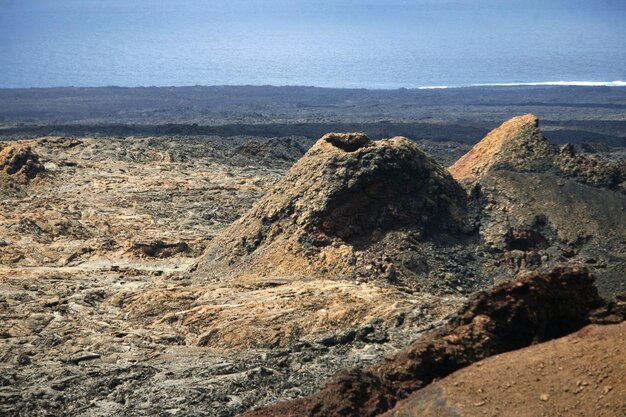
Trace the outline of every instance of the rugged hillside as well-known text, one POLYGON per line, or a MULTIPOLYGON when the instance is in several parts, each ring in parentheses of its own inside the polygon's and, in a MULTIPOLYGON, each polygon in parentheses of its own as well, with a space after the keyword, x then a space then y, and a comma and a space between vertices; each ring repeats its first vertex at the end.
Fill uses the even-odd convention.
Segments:
POLYGON ((625 191, 626 167, 624 160, 609 161, 583 155, 577 155, 570 145, 559 150, 549 144, 539 129, 537 118, 531 114, 512 119, 490 133, 449 169, 452 175, 465 185, 478 209, 479 229, 484 250, 499 262, 483 272, 496 280, 511 279, 517 272, 531 269, 550 268, 562 263, 583 263, 588 265, 598 277, 598 286, 602 294, 609 296, 626 290, 622 274, 626 267, 626 195, 625 191))
POLYGON ((603 304, 593 285, 593 279, 585 270, 556 270, 549 274, 527 276, 498 286, 489 291, 476 294, 445 327, 420 337, 404 351, 382 363, 367 368, 347 370, 335 375, 317 394, 296 400, 280 403, 245 414, 250 417, 309 416, 348 416, 361 417, 378 415, 392 408, 397 402, 412 392, 427 385, 432 381, 487 357, 565 335, 589 323, 590 312, 603 304))
POLYGON ((111 138, 103 139, 50 137, 10 144, 20 148, 29 147, 47 171, 26 182, 15 182, 15 174, 5 174, 15 186, 0 189, 0 404, 0 415, 126 416, 139 414, 232 416, 258 405, 309 394, 339 369, 374 363, 409 344, 412 336, 442 324, 463 302, 462 291, 439 296, 426 292, 409 293, 389 284, 384 289, 378 282, 264 277, 262 285, 249 287, 212 283, 184 271, 218 232, 244 213, 284 175, 299 149, 290 138, 111 138), (289 160, 276 160, 276 151, 289 160))
POLYGON ((609 296, 626 290, 621 274, 626 264, 626 222, 625 161, 601 159, 593 156, 577 154, 570 145, 560 149, 550 145, 539 129, 539 121, 532 114, 512 119, 493 131, 449 168, 453 179, 434 161, 407 140, 400 138, 372 142, 360 134, 332 134, 320 139, 250 211, 215 238, 197 265, 197 275, 208 279, 255 287, 265 281, 310 277, 370 281, 421 291, 463 293, 512 278, 521 271, 549 269, 572 262, 586 264, 598 277, 598 285, 602 294, 609 296))
MULTIPOLYGON (((457 180, 414 143, 401 137, 373 142, 361 134, 324 135, 288 172, 289 165, 309 147, 298 138, 198 137, 82 139, 53 137, 11 144, 3 153, 0 223, 0 415, 203 415, 226 417, 279 401, 301 397, 302 410, 316 404, 331 415, 344 407, 352 413, 380 413, 425 384, 488 356, 563 335, 593 320, 612 323, 623 319, 623 309, 587 312, 600 302, 587 272, 579 267, 563 270, 563 264, 582 264, 596 275, 601 294, 612 297, 624 290, 624 224, 623 159, 577 154, 574 148, 548 146, 531 115, 492 134, 464 161, 466 176, 457 180), (533 271, 538 273, 489 291, 495 282, 505 282, 533 271), (315 394, 332 375, 346 369, 322 391, 315 394), (358 402, 368 390, 373 400, 358 402)), ((439 161, 450 161, 468 148, 421 141, 439 161)))
POLYGON ((320 139, 253 208, 214 239, 197 265, 197 274, 222 279, 235 279, 239 282, 275 277, 296 278, 307 277, 346 278, 364 281, 375 280, 415 288, 417 275, 426 276, 435 263, 433 248, 424 248, 424 242, 440 242, 464 238, 468 231, 465 192, 444 169, 409 140, 401 137, 371 142, 364 134, 348 134, 329 134, 320 139))

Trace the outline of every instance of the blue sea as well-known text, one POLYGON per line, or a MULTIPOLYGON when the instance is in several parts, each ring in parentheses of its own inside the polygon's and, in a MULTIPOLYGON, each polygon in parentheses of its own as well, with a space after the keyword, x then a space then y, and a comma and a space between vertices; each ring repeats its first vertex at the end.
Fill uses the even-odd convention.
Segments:
POLYGON ((626 1, 534 0, 413 0, 222 0, 0 0, 0 88, 77 86, 290 85, 361 88, 424 88, 495 84, 553 83, 626 85, 626 1))

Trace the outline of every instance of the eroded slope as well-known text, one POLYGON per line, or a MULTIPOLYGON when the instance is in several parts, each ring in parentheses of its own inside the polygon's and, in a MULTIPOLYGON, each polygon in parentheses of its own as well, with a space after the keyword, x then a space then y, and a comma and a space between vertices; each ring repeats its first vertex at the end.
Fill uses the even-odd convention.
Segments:
POLYGON ((626 409, 626 323, 605 326, 590 325, 566 337, 505 354, 497 355, 456 372, 418 392, 385 416, 398 417, 435 416, 440 417, 501 416, 531 417, 543 415, 556 417, 577 416, 612 417, 622 415, 626 409))

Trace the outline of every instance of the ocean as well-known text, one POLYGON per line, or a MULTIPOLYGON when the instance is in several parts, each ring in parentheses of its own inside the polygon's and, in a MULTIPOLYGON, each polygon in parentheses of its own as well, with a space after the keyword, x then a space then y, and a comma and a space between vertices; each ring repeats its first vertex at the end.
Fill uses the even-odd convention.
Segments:
POLYGON ((171 0, 0 0, 0 88, 78 86, 289 85, 358 88, 427 88, 481 85, 554 83, 590 85, 626 85, 626 7, 623 1, 508 1, 363 0, 233 0, 229 1, 171 0))

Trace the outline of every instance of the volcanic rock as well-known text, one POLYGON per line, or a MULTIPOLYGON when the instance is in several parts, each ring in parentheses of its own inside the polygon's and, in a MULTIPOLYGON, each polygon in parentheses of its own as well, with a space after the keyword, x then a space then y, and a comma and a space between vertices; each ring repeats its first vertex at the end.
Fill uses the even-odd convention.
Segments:
POLYGON ((479 214, 479 231, 484 249, 496 258, 502 256, 497 265, 483 269, 483 273, 497 282, 510 279, 520 272, 554 267, 566 263, 587 263, 588 258, 598 260, 588 263, 596 276, 598 288, 603 296, 611 297, 623 290, 623 272, 626 267, 626 242, 623 238, 626 234, 626 195, 621 191, 624 175, 624 161, 597 159, 591 156, 577 154, 572 146, 564 146, 560 151, 550 145, 539 129, 537 118, 529 114, 511 119, 489 134, 448 169, 452 175, 466 186, 479 214))
POLYGON ((240 146, 236 149, 237 153, 263 159, 269 163, 277 161, 289 161, 294 162, 304 154, 310 144, 308 139, 303 137, 287 137, 283 138, 274 138, 262 141, 258 139, 251 139, 247 140, 240 146))
POLYGON ((29 146, 26 146, 17 144, 8 146, 0 151, 0 170, 6 174, 27 180, 35 178, 37 175, 45 170, 43 164, 39 162, 39 157, 35 154, 29 146))
POLYGON ((250 211, 215 238, 197 265, 198 271, 206 275, 270 275, 287 277, 320 276, 342 277, 361 271, 362 275, 383 274, 390 280, 401 279, 395 266, 394 247, 410 238, 398 234, 411 233, 410 239, 419 241, 430 237, 463 232, 465 225, 465 192, 444 169, 409 140, 401 137, 371 142, 363 133, 344 134, 330 133, 321 138, 250 211), (378 264, 366 264, 365 260, 375 252, 380 255, 378 264))
POLYGON ((577 154, 574 147, 568 143, 562 147, 554 159, 554 163, 562 175, 575 180, 580 183, 611 189, 626 193, 626 159, 608 160, 599 158, 586 154, 577 154))
MULTIPOLYGON (((233 271, 223 267, 197 275, 185 272, 214 237, 247 211, 285 175, 301 141, 289 147, 267 138, 251 138, 262 147, 235 148, 249 138, 81 138, 46 138, 26 142, 53 175, 37 178, 27 187, 0 191, 3 216, 0 220, 0 382, 0 415, 94 415, 177 414, 227 417, 282 400, 311 395, 339 370, 371 366, 400 351, 417 338, 433 343, 433 361, 444 357, 443 366, 460 366, 471 361, 447 361, 437 346, 452 352, 466 352, 450 341, 438 346, 425 332, 442 327, 466 300, 466 295, 523 271, 565 263, 583 263, 593 270, 603 291, 613 291, 624 283, 624 193, 583 182, 584 171, 569 175, 552 168, 538 173, 493 168, 471 187, 470 218, 478 219, 480 233, 457 233, 454 212, 440 221, 402 224, 381 233, 368 231, 343 238, 306 232, 288 216, 279 219, 288 231, 266 239, 249 255, 233 256, 233 271), (268 248, 295 261, 292 272, 281 274, 278 267, 290 268, 289 259, 282 264, 266 257, 268 248), (345 275, 355 279, 329 280, 345 249, 345 275), (256 283, 237 279, 241 271, 260 277, 256 283), (403 287, 393 279, 419 282, 419 289, 403 287), (224 275, 226 282, 212 282, 205 278, 224 275), (300 232, 304 240, 291 239, 287 232, 300 232)), ((624 303, 617 300, 608 309, 594 309, 592 321, 612 324, 624 318, 624 303)), ((340 146, 362 146, 351 153, 330 144, 340 154, 367 156, 376 149, 368 140, 340 146)), ((432 141, 429 153, 451 157, 448 146, 432 141)), ((567 300, 540 299, 537 305, 579 303, 571 294, 567 300)), ((550 405, 559 398, 552 390, 533 393, 531 403, 540 403, 539 395, 547 393, 550 405)), ((539 307, 529 325, 554 317, 539 307)), ((494 337, 492 333, 468 332, 458 344, 473 343, 470 335, 494 337)), ((476 309, 500 324, 498 312, 476 309)), ((343 178, 322 163, 318 173, 328 170, 331 179, 343 178)), ((16 176, 0 172, 0 178, 17 182, 16 176)), ((564 159, 588 156, 564 151, 564 159)), ((380 385, 396 399, 396 388, 380 385)), ((503 321, 514 314, 503 306, 503 321)), ((435 368, 426 358, 424 370, 435 368)), ((620 152, 604 156, 615 161, 620 152)), ((513 331, 521 328, 511 320, 513 331)), ((604 396, 603 385, 595 391, 604 396)))
POLYGON ((181 254, 187 254, 193 251, 187 243, 182 241, 178 242, 165 242, 161 240, 153 240, 155 241, 143 242, 137 242, 133 243, 131 250, 139 256, 159 258, 167 258, 181 254))
POLYGON ((398 401, 435 380, 487 357, 566 335, 588 324, 590 311, 604 304, 593 285, 593 278, 585 269, 556 269, 548 274, 527 275, 484 292, 477 293, 447 325, 417 340, 401 353, 381 364, 361 369, 354 369, 340 372, 328 382, 326 386, 314 395, 291 401, 282 402, 245 414, 249 417, 310 416, 360 416, 375 416, 392 408, 398 401))
POLYGON ((610 161, 588 155, 577 154, 573 145, 567 143, 559 150, 551 145, 539 129, 539 120, 532 113, 510 119, 492 131, 468 152, 452 165, 448 169, 455 179, 467 184, 476 183, 490 172, 501 170, 520 172, 548 172, 560 176, 570 178, 580 183, 626 192, 626 160, 610 161))
POLYGON ((478 179, 488 171, 499 168, 521 171, 529 171, 544 170, 551 165, 554 154, 554 150, 539 130, 539 123, 537 117, 531 114, 515 117, 505 122, 498 128, 492 131, 467 153, 448 169, 456 180, 472 181, 478 179))

